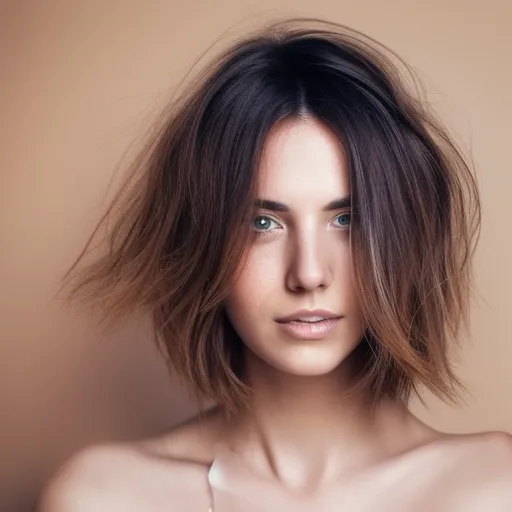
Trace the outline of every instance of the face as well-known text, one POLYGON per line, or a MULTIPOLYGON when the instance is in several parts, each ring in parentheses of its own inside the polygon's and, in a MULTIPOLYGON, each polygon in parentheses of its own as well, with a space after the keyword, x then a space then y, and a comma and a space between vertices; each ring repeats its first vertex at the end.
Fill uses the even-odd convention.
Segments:
POLYGON ((353 286, 349 245, 350 205, 339 204, 327 209, 327 204, 350 196, 349 173, 340 142, 327 128, 313 120, 300 120, 277 125, 268 137, 259 172, 258 199, 282 204, 278 208, 270 202, 255 206, 252 227, 255 232, 254 239, 247 261, 238 279, 232 284, 226 304, 226 314, 248 349, 248 362, 255 357, 281 372, 297 375, 317 375, 326 374, 336 369, 358 345, 363 335, 360 311, 353 286), (339 318, 314 325, 304 322, 281 322, 281 317, 294 316, 301 310, 324 310, 339 318))

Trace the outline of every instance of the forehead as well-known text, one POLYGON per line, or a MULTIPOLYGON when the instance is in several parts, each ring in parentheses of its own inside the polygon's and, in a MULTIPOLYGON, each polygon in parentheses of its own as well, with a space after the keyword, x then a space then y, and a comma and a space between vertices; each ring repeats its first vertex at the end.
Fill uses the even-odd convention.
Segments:
POLYGON ((315 120, 301 120, 287 121, 275 126, 268 136, 262 156, 258 179, 258 187, 259 197, 278 200, 291 205, 305 201, 309 204, 313 204, 317 201, 323 205, 334 197, 343 196, 350 193, 348 168, 344 150, 341 142, 331 130, 315 120))

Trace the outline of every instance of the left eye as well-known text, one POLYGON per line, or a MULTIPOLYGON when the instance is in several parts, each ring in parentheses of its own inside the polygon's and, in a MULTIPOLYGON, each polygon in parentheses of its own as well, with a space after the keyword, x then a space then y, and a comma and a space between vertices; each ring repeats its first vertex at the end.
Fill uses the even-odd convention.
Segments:
POLYGON ((343 222, 340 223, 345 226, 349 224, 350 222, 350 213, 344 213, 335 218, 338 219, 343 219, 343 222))

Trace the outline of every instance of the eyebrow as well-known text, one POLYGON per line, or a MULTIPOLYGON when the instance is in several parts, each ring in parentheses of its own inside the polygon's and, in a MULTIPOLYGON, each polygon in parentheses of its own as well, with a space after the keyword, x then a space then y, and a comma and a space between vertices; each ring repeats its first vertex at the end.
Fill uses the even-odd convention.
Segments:
MULTIPOLYGON (((282 203, 276 201, 265 199, 256 199, 254 203, 254 207, 272 211, 279 212, 289 212, 290 208, 286 205, 282 203)), ((334 200, 330 202, 322 208, 322 211, 330 211, 350 207, 351 205, 351 196, 349 195, 334 200)))

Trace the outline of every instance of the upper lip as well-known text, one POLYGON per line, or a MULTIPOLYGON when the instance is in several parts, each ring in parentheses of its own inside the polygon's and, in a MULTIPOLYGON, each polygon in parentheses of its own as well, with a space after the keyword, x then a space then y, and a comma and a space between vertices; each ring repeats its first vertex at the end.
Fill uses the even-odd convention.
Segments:
POLYGON ((311 310, 302 309, 295 312, 289 315, 277 318, 276 321, 279 323, 283 323, 295 320, 299 318, 320 317, 326 319, 341 318, 342 314, 341 316, 330 311, 321 309, 311 310))

